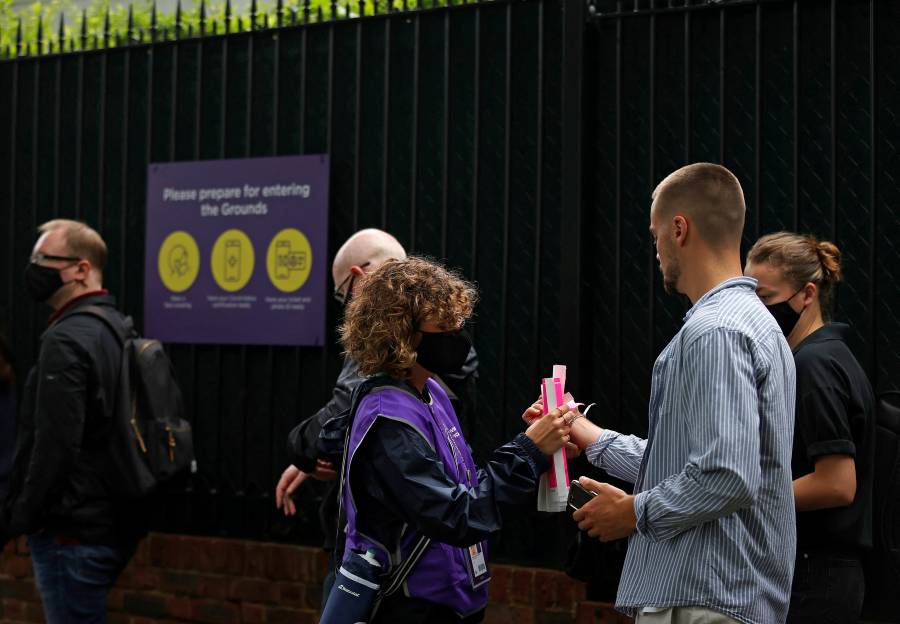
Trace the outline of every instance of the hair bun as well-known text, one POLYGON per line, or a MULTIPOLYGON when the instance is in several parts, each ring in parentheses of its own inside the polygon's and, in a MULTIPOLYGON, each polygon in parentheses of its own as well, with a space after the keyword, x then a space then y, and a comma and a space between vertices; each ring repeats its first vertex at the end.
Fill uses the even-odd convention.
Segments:
POLYGON ((820 241, 816 243, 816 251, 823 269, 825 279, 830 282, 835 283, 841 282, 843 278, 841 267, 841 252, 833 243, 826 241, 820 241))

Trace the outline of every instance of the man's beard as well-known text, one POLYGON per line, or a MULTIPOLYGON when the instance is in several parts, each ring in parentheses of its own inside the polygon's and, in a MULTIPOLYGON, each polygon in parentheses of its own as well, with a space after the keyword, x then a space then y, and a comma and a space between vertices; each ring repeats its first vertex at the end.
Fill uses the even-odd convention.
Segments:
POLYGON ((677 285, 681 272, 680 265, 676 259, 672 258, 669 263, 669 267, 667 272, 662 270, 662 267, 660 267, 663 277, 663 283, 664 289, 667 294, 678 294, 677 285))

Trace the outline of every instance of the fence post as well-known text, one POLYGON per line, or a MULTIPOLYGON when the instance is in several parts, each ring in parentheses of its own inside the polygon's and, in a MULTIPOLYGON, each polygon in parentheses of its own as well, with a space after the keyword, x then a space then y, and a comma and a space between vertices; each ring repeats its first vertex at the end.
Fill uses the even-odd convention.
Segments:
POLYGON ((583 107, 584 36, 586 25, 586 0, 564 0, 562 7, 563 16, 561 109, 562 113, 561 201, 560 291, 563 295, 560 304, 560 351, 572 365, 568 377, 575 392, 580 387, 582 364, 588 362, 588 349, 580 349, 582 285, 581 273, 582 255, 583 167, 582 135, 584 131, 583 107))

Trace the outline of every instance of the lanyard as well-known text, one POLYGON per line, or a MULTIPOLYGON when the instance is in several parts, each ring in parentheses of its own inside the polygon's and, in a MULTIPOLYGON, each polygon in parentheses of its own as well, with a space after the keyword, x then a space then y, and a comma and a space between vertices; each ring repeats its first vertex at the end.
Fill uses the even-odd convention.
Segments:
POLYGON ((462 455, 458 450, 450 431, 445 424, 442 424, 443 430, 456 464, 457 476, 458 479, 462 478, 461 467, 465 468, 466 480, 466 485, 472 488, 471 477, 471 471, 468 465, 462 455))

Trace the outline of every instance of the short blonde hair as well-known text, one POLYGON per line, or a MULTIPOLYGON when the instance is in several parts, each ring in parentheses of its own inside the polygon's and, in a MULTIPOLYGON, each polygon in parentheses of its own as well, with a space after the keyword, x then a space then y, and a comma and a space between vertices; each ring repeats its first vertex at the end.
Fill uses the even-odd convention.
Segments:
POLYGON ((40 225, 37 231, 41 234, 59 230, 63 232, 65 243, 70 254, 89 261, 94 269, 101 273, 105 268, 108 253, 106 244, 100 235, 92 228, 83 222, 66 219, 55 219, 40 225))
POLYGON ((743 192, 737 177, 725 167, 714 163, 695 163, 683 167, 668 175, 654 190, 652 197, 667 216, 681 210, 696 224, 699 235, 712 247, 717 248, 739 245, 743 230, 746 210, 743 192))
POLYGON ((458 327, 472 315, 477 299, 476 287, 453 271, 430 259, 411 256, 401 260, 389 260, 367 276, 363 286, 349 303, 340 330, 341 342, 347 355, 358 363, 361 374, 366 375, 383 372, 396 379, 407 379, 416 361, 415 336, 422 321, 430 321, 445 327, 458 327))

